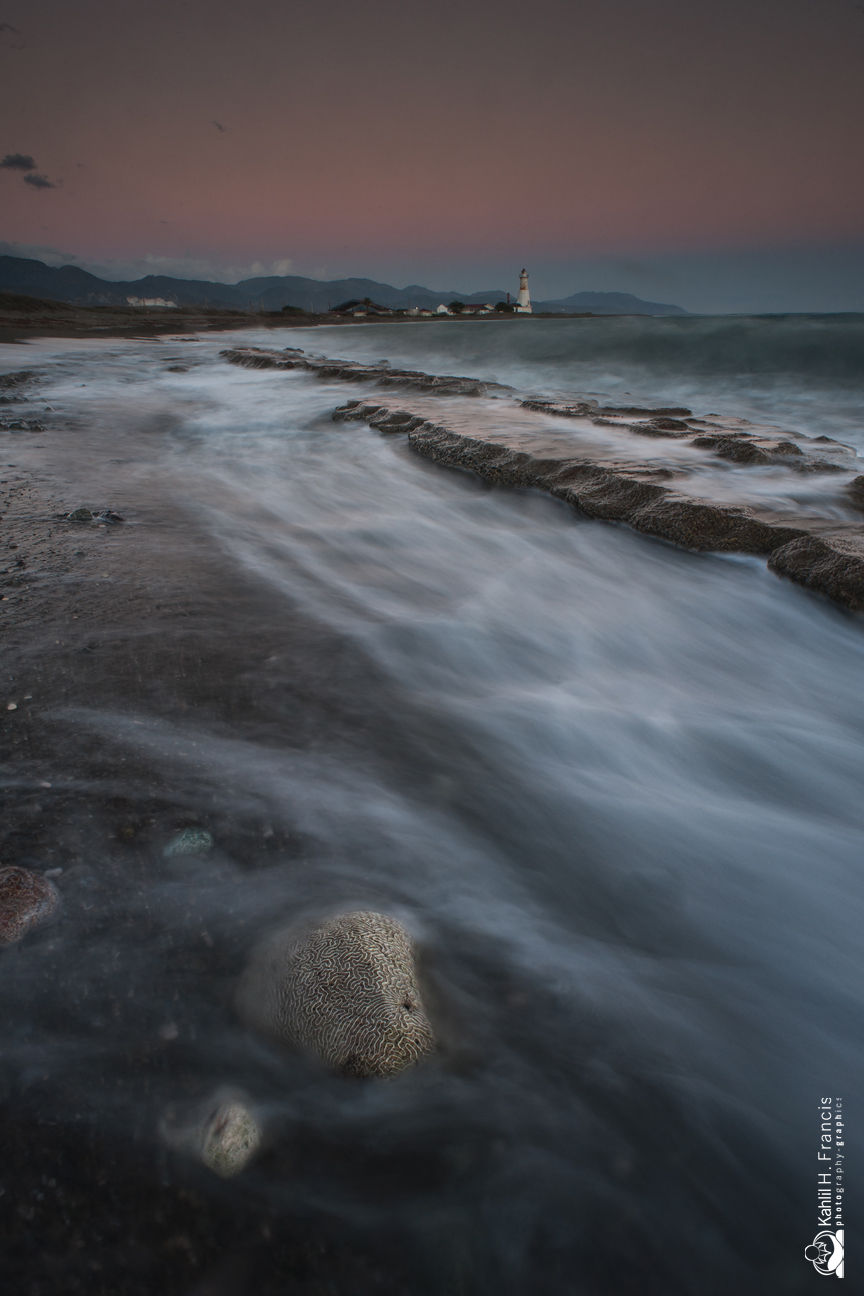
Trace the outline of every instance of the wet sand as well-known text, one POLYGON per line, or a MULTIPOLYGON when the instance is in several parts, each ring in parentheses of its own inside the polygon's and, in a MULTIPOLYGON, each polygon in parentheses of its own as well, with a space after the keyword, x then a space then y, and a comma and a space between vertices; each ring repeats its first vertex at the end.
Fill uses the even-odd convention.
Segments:
MULTIPOLYGON (((721 685, 723 725, 735 676, 761 664, 746 648, 749 610, 736 619, 737 594, 791 619, 790 644, 816 620, 820 637, 846 634, 842 613, 763 580, 755 565, 725 566, 587 522, 539 492, 497 492, 473 475, 442 472, 395 438, 331 420, 347 389, 302 375, 249 375, 216 360, 213 340, 189 398, 182 345, 116 357, 91 400, 81 357, 66 369, 65 409, 42 410, 35 387, 25 406, 43 430, 3 432, 2 594, 3 757, 7 809, 0 861, 56 873, 61 917, 2 956, 0 977, 8 1024, 0 1071, 4 1104, 0 1273, 11 1291, 197 1296, 507 1293, 522 1296, 585 1290, 628 1296, 801 1289, 797 1219, 803 1195, 743 1073, 792 1110, 771 1069, 790 1070, 761 1027, 787 999, 770 995, 779 951, 766 975, 743 936, 727 939, 716 912, 739 913, 722 884, 748 864, 760 823, 782 833, 762 804, 755 829, 733 796, 717 840, 733 839, 706 894, 693 879, 711 875, 715 839, 685 836, 681 856, 700 860, 695 876, 667 854, 691 821, 684 801, 654 823, 658 792, 650 783, 619 784, 621 753, 644 772, 669 761, 668 785, 693 795, 700 832, 706 791, 687 785, 684 764, 701 760, 683 720, 668 728, 639 693, 630 712, 622 694, 653 658, 625 628, 640 614, 633 590, 594 646, 614 677, 611 707, 585 693, 591 651, 569 665, 552 654, 560 627, 514 647, 510 640, 555 601, 546 585, 605 556, 580 602, 602 614, 616 579, 647 559, 645 604, 665 618, 676 581, 683 582, 687 626, 713 615, 696 655, 700 696, 711 650, 734 663, 721 685), (374 1091, 272 1052, 239 1025, 233 1003, 239 975, 260 932, 322 894, 357 907, 388 902, 427 922, 437 938, 425 972, 453 1001, 449 1052, 403 1086, 374 1091), (267 1115, 268 1145, 237 1180, 224 1181, 159 1142, 159 1121, 236 1079, 267 1115), (352 618, 383 624, 400 577, 418 598, 380 651, 352 618), (683 1101, 676 1087, 703 1050, 722 1103, 683 1101), (527 563, 541 602, 522 616, 493 593, 527 563), (165 859, 164 848, 185 827, 211 832, 217 847, 205 860, 165 859), (468 613, 491 598, 502 630, 473 641, 468 613), (548 684, 556 723, 530 743, 548 684), (207 431, 217 443, 226 422, 225 449, 183 456, 207 431), (123 522, 67 519, 79 507, 122 514, 123 522), (534 551, 520 543, 519 530, 541 518, 534 551), (329 598, 303 581, 320 561, 329 598), (458 569, 464 561, 480 569, 463 594, 458 569), (484 577, 484 546, 505 539, 484 577), (485 745, 477 725, 487 711, 493 720, 485 745), (232 550, 223 523, 251 548, 232 550), (573 671, 575 712, 561 687, 573 671), (281 422, 290 392, 299 413, 281 422), (666 1016, 685 1021, 679 1041, 666 1016), (748 1048, 741 1067, 730 1039, 748 1048)), ((790 945, 771 892, 757 939, 790 945)), ((706 727, 705 751, 725 753, 726 730, 706 727)))
MULTIPOLYGON (((2 763, 5 800, 0 861, 37 869, 61 869, 62 921, 5 953, 6 1003, 0 1117, 0 1274, 5 1291, 151 1296, 154 1291, 211 1294, 307 1292, 412 1292, 398 1239, 332 1221, 326 1211, 281 1209, 252 1186, 214 1186, 209 1171, 160 1148, 156 1131, 167 1094, 192 1100, 213 1082, 189 1038, 218 1003, 231 1020, 231 989, 246 955, 249 915, 235 914, 220 932, 210 911, 214 894, 242 892, 245 877, 306 867, 307 844, 266 798, 246 800, 245 813, 195 772, 180 782, 161 752, 195 745, 183 724, 284 750, 357 749, 399 767, 411 744, 411 706, 338 638, 225 565, 202 529, 164 497, 157 474, 140 471, 164 432, 145 426, 123 436, 80 426, 3 437, 0 634, 2 638, 2 763), (166 926, 154 893, 172 873, 160 853, 173 834, 190 824, 206 826, 217 838, 219 863, 195 872, 203 895, 188 894, 186 919, 166 926), (61 516, 84 504, 122 509, 123 523, 71 522, 61 516), (153 759, 117 739, 118 716, 154 738, 153 759), (75 723, 76 708, 113 717, 114 733, 75 723)), ((270 1170, 290 1183, 293 1149, 272 1152, 270 1170)))

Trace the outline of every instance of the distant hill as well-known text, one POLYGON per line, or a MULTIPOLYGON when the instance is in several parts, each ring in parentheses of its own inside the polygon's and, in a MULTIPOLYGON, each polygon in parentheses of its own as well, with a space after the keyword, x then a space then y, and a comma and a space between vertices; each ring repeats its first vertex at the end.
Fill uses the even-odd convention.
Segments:
MULTIPOLYGON (((297 276, 252 278, 233 284, 150 275, 134 281, 106 281, 72 264, 55 268, 35 259, 0 256, 0 288, 41 298, 92 305, 125 305, 128 297, 159 298, 185 306, 234 307, 279 310, 287 304, 320 313, 346 300, 367 298, 391 308, 434 307, 456 299, 468 303, 487 302, 493 304, 506 299, 506 291, 497 289, 465 294, 455 290, 434 291, 416 284, 402 289, 363 278, 323 281, 297 276)), ((680 307, 644 301, 628 294, 582 292, 561 300, 535 303, 534 310, 575 313, 589 311, 600 314, 687 314, 680 307)))
POLYGON ((432 306, 458 299, 466 303, 504 300, 507 292, 499 290, 465 294, 456 290, 436 291, 414 284, 402 289, 363 278, 323 281, 296 276, 253 278, 231 285, 211 281, 187 280, 151 275, 132 281, 106 281, 75 266, 50 267, 39 260, 0 256, 0 289, 68 302, 80 301, 82 305, 122 305, 129 296, 170 300, 181 306, 223 306, 248 308, 251 301, 256 309, 279 310, 286 304, 321 313, 347 299, 368 297, 389 307, 432 306))
POLYGON ((668 304, 646 301, 627 293, 603 292, 578 292, 564 299, 534 303, 534 311, 569 313, 590 312, 600 314, 616 314, 685 315, 689 313, 679 306, 668 304))

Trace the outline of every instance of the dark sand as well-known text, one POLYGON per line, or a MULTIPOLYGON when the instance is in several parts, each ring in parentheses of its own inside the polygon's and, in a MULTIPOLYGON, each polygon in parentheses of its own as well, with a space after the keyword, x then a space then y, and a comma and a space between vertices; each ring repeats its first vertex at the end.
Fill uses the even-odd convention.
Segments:
MULTIPOLYGON (((225 939, 212 938, 192 896, 187 922, 170 931, 148 896, 170 873, 161 850, 174 833, 193 823, 210 829, 237 879, 262 869, 303 867, 307 846, 276 813, 226 806, 206 780, 178 782, 160 764, 76 724, 68 709, 78 706, 168 726, 186 721, 214 733, 295 750, 350 748, 392 764, 394 780, 412 738, 412 710, 355 650, 228 567, 203 532, 162 497, 158 475, 126 478, 121 455, 145 464, 163 432, 148 426, 116 437, 82 426, 4 435, 0 487, 2 776, 6 791, 0 861, 41 871, 59 868, 60 921, 2 954, 6 991, 3 1058, 0 1062, 0 1287, 11 1296, 73 1292, 110 1296, 194 1293, 205 1296, 299 1293, 414 1292, 399 1237, 351 1227, 313 1208, 279 1205, 247 1175, 226 1185, 195 1163, 163 1150, 156 1135, 166 1096, 195 1099, 214 1083, 188 1039, 195 1023, 216 1012, 232 1022, 231 992, 249 944, 242 918, 225 939), (70 522, 62 516, 82 504, 120 509, 123 523, 70 522), (179 1024, 179 1038, 163 1038, 166 1014, 179 1024)), ((280 1146, 261 1157, 255 1168, 290 1185, 295 1148, 280 1146)), ((362 1154, 355 1149, 350 1175, 363 1175, 362 1154)), ((423 765, 416 750, 405 765, 423 765)))

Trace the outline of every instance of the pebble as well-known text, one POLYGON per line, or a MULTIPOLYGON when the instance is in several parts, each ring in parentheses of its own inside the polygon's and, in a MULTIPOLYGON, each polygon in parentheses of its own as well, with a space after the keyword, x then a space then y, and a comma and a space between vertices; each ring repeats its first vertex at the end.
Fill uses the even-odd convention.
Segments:
POLYGON ((171 841, 164 849, 163 856, 167 858, 178 856, 204 856, 212 849, 214 842, 212 835, 205 830, 198 828, 187 828, 171 841))
POLYGON ((188 1123, 177 1125, 170 1119, 163 1119, 159 1129, 161 1140, 169 1147, 198 1159, 211 1171, 223 1178, 229 1178, 242 1171, 260 1147, 262 1139, 262 1131, 251 1111, 249 1101, 244 1093, 223 1087, 211 1094, 188 1123))
POLYGON ((225 1179, 242 1170, 260 1146, 261 1136, 257 1123, 245 1105, 237 1100, 223 1102, 217 1110, 206 1132, 202 1152, 202 1160, 207 1167, 225 1179))
POLYGON ((10 866, 0 869, 0 946, 14 944, 21 940, 28 932, 45 922, 55 911, 59 903, 59 894, 53 883, 44 876, 17 866, 10 866))

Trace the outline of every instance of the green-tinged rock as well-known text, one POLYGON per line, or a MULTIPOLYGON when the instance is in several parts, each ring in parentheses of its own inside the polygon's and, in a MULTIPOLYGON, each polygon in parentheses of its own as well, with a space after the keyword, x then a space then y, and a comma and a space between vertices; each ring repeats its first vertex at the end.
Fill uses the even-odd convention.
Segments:
POLYGON ((171 841, 164 849, 163 854, 165 858, 180 856, 204 856, 211 850, 214 844, 214 839, 208 831, 198 828, 187 828, 171 841))
POLYGON ((84 506, 73 511, 68 514, 68 520, 77 522, 90 521, 94 518, 92 511, 84 506))

